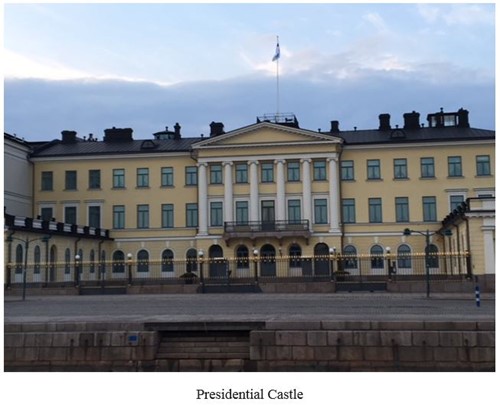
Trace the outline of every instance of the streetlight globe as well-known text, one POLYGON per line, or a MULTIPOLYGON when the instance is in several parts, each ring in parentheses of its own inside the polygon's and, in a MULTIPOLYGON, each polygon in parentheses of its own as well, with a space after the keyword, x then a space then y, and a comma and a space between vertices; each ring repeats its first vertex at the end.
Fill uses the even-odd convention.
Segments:
POLYGON ((198 252, 198 256, 201 258, 203 258, 204 254, 203 250, 201 248, 198 252))
POLYGON ((132 260, 133 255, 131 254, 133 253, 128 253, 127 255, 127 259, 130 260, 132 260))
POLYGON ((81 259, 80 255, 76 254, 78 255, 75 255, 75 260, 78 261, 81 259))
POLYGON ((259 250, 255 249, 253 251, 254 256, 257 256, 258 255, 258 251, 259 250))
POLYGON ((391 249, 388 245, 385 249, 387 253, 390 253, 391 249))

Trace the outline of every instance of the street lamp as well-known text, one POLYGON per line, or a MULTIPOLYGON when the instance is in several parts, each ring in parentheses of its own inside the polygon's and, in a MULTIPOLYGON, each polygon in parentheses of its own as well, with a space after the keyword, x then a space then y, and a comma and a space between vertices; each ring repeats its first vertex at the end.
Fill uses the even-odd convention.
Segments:
POLYGON ((336 247, 331 247, 330 249, 329 247, 330 263, 330 268, 331 282, 335 281, 335 276, 334 267, 333 263, 336 257, 336 247))
POLYGON ((19 241, 24 242, 25 248, 24 266, 23 271, 23 278, 22 299, 24 302, 26 295, 27 273, 27 264, 29 244, 32 242, 39 240, 46 242, 53 236, 49 235, 45 235, 42 237, 31 239, 27 238, 23 239, 9 235, 6 240, 6 241, 10 243, 14 240, 18 240, 19 241))
POLYGON ((128 267, 128 284, 131 285, 132 285, 132 260, 133 256, 132 253, 128 253, 127 255, 128 267))
POLYGON ((80 276, 80 261, 81 259, 80 255, 76 254, 74 258, 75 260, 75 287, 77 287, 79 286, 80 276))
POLYGON ((199 261, 200 269, 200 284, 202 289, 202 293, 204 293, 204 282, 203 265, 204 251, 201 249, 199 249, 198 252, 199 261))
POLYGON ((255 248, 253 249, 254 263, 254 278, 255 284, 257 287, 258 283, 258 263, 257 265, 259 251, 255 248))
MULTIPOLYGON (((420 231, 412 230, 408 228, 405 228, 403 233, 405 236, 409 236, 413 233, 417 233, 421 235, 425 236, 426 240, 425 255, 426 282, 426 295, 428 299, 430 295, 430 262, 429 258, 430 248, 430 237, 435 234, 437 234, 440 232, 432 232, 427 229, 425 232, 420 231)), ((448 228, 444 233, 445 236, 451 236, 452 234, 448 228)))
POLYGON ((388 280, 391 281, 392 279, 392 271, 390 259, 391 248, 388 245, 385 249, 386 253, 387 264, 388 274, 388 280))

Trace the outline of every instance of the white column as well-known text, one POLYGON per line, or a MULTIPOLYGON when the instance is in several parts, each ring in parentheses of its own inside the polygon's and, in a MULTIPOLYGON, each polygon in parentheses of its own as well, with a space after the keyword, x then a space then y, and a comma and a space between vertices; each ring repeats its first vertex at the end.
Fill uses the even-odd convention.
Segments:
POLYGON ((301 159, 302 167, 302 174, 303 196, 303 218, 309 221, 309 226, 313 225, 312 224, 312 204, 311 181, 311 172, 310 167, 311 159, 301 159))
POLYGON ((224 216, 224 222, 233 222, 233 187, 232 170, 233 162, 223 162, 224 170, 224 208, 223 212, 224 216))
POLYGON ((339 184, 337 164, 338 158, 336 155, 335 157, 327 159, 329 166, 329 196, 330 204, 329 202, 330 210, 330 232, 340 232, 339 223, 339 184))
POLYGON ((284 221, 286 219, 285 196, 285 179, 284 168, 285 160, 276 160, 275 162, 277 166, 277 175, 276 179, 277 191, 277 199, 276 216, 276 220, 280 221, 284 221))
POLYGON ((250 174, 249 178, 250 184, 250 221, 259 221, 259 191, 258 182, 259 184, 258 177, 258 161, 249 161, 250 169, 250 174))
MULTIPOLYGON (((495 228, 494 224, 487 226, 483 226, 484 251, 485 274, 495 274, 495 245, 494 236, 495 228)), ((482 223, 486 222, 484 219, 482 223)))
POLYGON ((199 218, 198 225, 198 235, 208 235, 208 196, 207 173, 207 163, 199 163, 198 166, 198 214, 199 218))

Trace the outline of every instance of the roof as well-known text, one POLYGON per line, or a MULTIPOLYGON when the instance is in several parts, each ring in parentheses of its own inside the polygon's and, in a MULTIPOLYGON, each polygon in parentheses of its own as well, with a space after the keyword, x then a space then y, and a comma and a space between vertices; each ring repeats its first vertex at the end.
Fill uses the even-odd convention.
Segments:
POLYGON ((389 130, 367 130, 345 131, 337 133, 337 136, 343 138, 346 145, 378 144, 393 143, 437 142, 444 141, 469 140, 490 140, 495 138, 495 131, 482 129, 453 127, 448 127, 436 128, 424 127, 417 129, 411 129, 393 128, 389 130))

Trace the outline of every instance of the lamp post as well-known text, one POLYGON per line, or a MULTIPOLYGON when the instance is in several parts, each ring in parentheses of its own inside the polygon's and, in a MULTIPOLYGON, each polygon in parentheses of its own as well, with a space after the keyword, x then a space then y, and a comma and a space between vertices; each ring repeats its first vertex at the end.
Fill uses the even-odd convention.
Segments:
POLYGON ((392 281, 392 271, 390 259, 391 248, 390 247, 386 247, 385 249, 386 253, 387 264, 388 278, 389 281, 392 281))
POLYGON ((127 255, 128 269, 128 285, 131 286, 132 284, 132 260, 133 256, 132 253, 128 253, 127 255))
POLYGON ((334 282, 335 280, 334 264, 333 263, 336 257, 336 247, 331 247, 333 248, 329 248, 330 260, 330 268, 331 282, 334 282))
POLYGON ((200 268, 200 286, 201 284, 202 293, 204 293, 204 283, 203 264, 204 252, 201 248, 200 250, 199 248, 198 253, 200 268))
POLYGON ((254 263, 254 278, 255 286, 259 285, 258 284, 258 265, 257 263, 258 259, 258 255, 259 251, 255 248, 253 249, 254 263))
MULTIPOLYGON (((440 232, 431 232, 427 229, 425 232, 412 230, 408 228, 405 228, 403 233, 405 236, 409 236, 413 233, 417 233, 421 235, 425 236, 426 245, 425 246, 425 258, 426 280, 426 295, 428 299, 430 295, 430 262, 429 258, 430 248, 430 237, 435 234, 440 232)), ((451 236, 451 232, 448 228, 443 235, 447 236, 451 236)))
POLYGON ((19 238, 9 235, 6 240, 6 241, 10 243, 14 240, 18 240, 19 241, 24 242, 25 249, 24 266, 22 276, 22 282, 23 286, 22 291, 22 299, 24 302, 26 295, 27 273, 28 252, 30 243, 35 241, 40 240, 47 242, 51 237, 51 235, 46 235, 42 237, 31 239, 27 237, 24 239, 19 238))
POLYGON ((80 283, 80 262, 81 258, 80 255, 76 254, 74 258, 75 260, 75 287, 78 287, 80 283))

